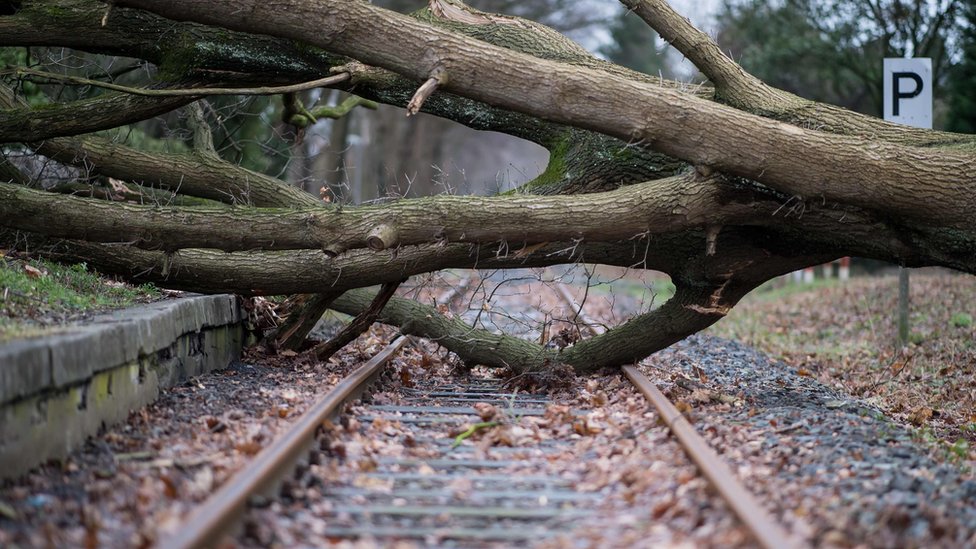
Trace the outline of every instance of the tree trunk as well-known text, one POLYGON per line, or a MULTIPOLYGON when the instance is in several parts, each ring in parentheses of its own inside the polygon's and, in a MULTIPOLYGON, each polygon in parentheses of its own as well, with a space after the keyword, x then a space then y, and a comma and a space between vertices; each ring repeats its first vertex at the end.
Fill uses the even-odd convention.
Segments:
MULTIPOLYGON (((22 46, 61 46, 146 60, 158 66, 157 80, 184 86, 309 81, 330 73, 348 76, 337 88, 398 107, 409 105, 480 130, 499 131, 538 143, 551 152, 546 171, 508 196, 388 200, 393 195, 431 193, 440 157, 432 135, 444 121, 407 117, 393 106, 366 122, 366 134, 379 148, 354 174, 361 183, 353 201, 385 198, 369 207, 329 206, 275 178, 232 165, 203 150, 185 154, 150 152, 83 133, 131 123, 187 105, 193 97, 146 97, 111 91, 69 103, 28 106, 4 89, 0 142, 25 144, 41 155, 126 182, 233 205, 208 208, 140 206, 49 193, 0 182, 0 226, 80 241, 45 249, 56 258, 85 260, 103 269, 168 286, 208 292, 233 291, 244 294, 343 293, 331 306, 358 315, 374 297, 362 288, 444 268, 511 268, 585 262, 663 270, 676 282, 676 297, 658 309, 557 353, 508 336, 476 330, 416 302, 393 297, 379 317, 407 332, 435 339, 467 360, 532 373, 563 363, 583 372, 637 360, 717 321, 750 290, 773 276, 849 254, 913 266, 940 265, 976 274, 976 138, 904 127, 801 99, 763 84, 742 69, 661 0, 624 2, 701 69, 714 86, 691 87, 630 71, 595 58, 553 30, 530 21, 471 10, 455 0, 429 0, 428 7, 408 17, 349 0, 217 0, 212 2, 116 0, 102 25, 106 4, 92 0, 24 0, 13 14, 0 17, 0 42, 22 46)), ((344 151, 349 121, 333 122, 333 153, 344 151)), ((308 300, 309 316, 294 324, 303 328, 329 298, 308 300)), ((6 166, 4 179, 22 183, 13 166, 6 166)))

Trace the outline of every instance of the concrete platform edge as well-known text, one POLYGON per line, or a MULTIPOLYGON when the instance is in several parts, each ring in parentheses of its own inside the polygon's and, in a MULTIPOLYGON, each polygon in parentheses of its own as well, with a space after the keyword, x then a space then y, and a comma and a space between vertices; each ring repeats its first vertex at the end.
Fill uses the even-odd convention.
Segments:
POLYGON ((239 358, 245 337, 241 311, 237 298, 231 295, 206 295, 174 299, 100 315, 82 325, 49 336, 0 344, 0 479, 14 478, 51 459, 63 459, 72 450, 105 427, 126 419, 129 413, 155 401, 160 390, 194 376, 225 367, 239 358))

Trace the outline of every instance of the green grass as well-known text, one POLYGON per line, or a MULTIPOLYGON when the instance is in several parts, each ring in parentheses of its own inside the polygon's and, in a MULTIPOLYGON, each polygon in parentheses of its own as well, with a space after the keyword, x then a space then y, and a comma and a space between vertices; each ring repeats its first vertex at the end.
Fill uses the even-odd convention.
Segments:
POLYGON ((951 317, 950 322, 953 327, 960 328, 969 328, 973 326, 973 316, 967 313, 956 313, 951 317))
POLYGON ((124 307, 157 299, 162 295, 153 285, 133 286, 107 278, 89 270, 84 263, 67 266, 41 260, 21 260, 0 255, 0 342, 16 338, 37 336, 55 330, 60 326, 94 312, 124 307))

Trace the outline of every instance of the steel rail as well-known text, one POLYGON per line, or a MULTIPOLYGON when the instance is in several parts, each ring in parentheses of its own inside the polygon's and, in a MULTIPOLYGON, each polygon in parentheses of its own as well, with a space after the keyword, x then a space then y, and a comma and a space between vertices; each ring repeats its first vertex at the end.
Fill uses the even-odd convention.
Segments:
POLYGON ((274 485, 310 448, 321 425, 339 411, 343 404, 360 396, 370 383, 375 380, 392 357, 409 339, 401 336, 339 383, 311 408, 284 434, 263 450, 249 463, 226 482, 210 497, 203 503, 195 508, 177 533, 160 541, 157 546, 164 549, 185 549, 217 546, 222 538, 242 516, 249 499, 274 485))
POLYGON ((624 366, 623 373, 648 400, 654 405, 666 424, 703 475, 721 495, 760 545, 767 549, 788 549, 800 546, 770 514, 765 510, 754 496, 739 481, 731 469, 696 431, 694 427, 653 383, 634 366, 624 366))
MULTIPOLYGON (((724 499, 760 545, 767 549, 788 549, 800 546, 760 504, 753 495, 740 483, 730 467, 708 444, 698 433, 694 427, 656 386, 634 366, 624 366, 623 373, 656 409, 689 457, 696 465, 701 473, 724 499)), ((558 284, 557 289, 564 300, 574 311, 578 311, 578 317, 594 336, 597 332, 594 327, 600 325, 584 313, 564 284, 558 284)))

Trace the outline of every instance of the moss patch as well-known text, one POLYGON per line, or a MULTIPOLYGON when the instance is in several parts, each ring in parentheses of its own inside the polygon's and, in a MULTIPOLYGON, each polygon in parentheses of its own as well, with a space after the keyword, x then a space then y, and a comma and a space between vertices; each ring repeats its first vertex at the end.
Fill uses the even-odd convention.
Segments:
POLYGON ((0 250, 0 342, 16 338, 33 337, 49 333, 70 322, 80 320, 93 313, 156 300, 162 297, 161 292, 152 285, 134 286, 101 276, 89 270, 85 264, 66 266, 42 260, 11 257, 0 250))

